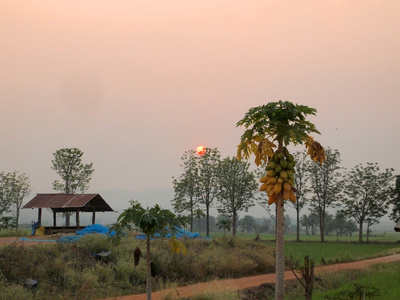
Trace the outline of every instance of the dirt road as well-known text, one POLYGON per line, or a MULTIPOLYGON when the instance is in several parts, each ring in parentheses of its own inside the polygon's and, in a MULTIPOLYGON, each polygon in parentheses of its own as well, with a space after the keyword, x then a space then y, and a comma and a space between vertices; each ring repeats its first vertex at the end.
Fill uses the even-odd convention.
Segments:
MULTIPOLYGON (((177 299, 180 297, 188 297, 209 291, 238 290, 260 286, 261 284, 270 283, 275 283, 275 274, 264 274, 266 275, 261 275, 236 279, 221 280, 181 287, 168 290, 164 290, 152 293, 152 300, 162 300, 165 296, 170 295, 177 299)), ((326 266, 315 267, 315 275, 331 272, 336 272, 348 269, 362 269, 374 264, 395 262, 396 261, 400 261, 400 254, 396 254, 394 255, 348 263, 344 263, 326 266)), ((114 300, 146 300, 146 294, 142 294, 138 295, 134 295, 112 298, 114 300)), ((295 279, 294 274, 290 271, 285 271, 285 280, 290 280, 295 279)))

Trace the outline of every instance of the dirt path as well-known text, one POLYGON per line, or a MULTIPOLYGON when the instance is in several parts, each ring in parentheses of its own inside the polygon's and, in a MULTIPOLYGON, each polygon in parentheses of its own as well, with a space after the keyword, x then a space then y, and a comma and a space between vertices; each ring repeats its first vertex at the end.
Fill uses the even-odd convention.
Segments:
POLYGON ((33 245, 46 244, 54 244, 56 240, 59 237, 50 235, 45 235, 47 236, 32 236, 27 238, 21 237, 1 237, 0 240, 0 245, 6 245, 13 244, 29 246, 33 245))
MULTIPOLYGON (((152 293, 152 300, 162 300, 165 296, 170 295, 177 299, 184 297, 188 297, 209 291, 238 290, 260 286, 261 284, 270 283, 275 283, 275 274, 264 274, 266 275, 261 275, 236 279, 219 280, 205 283, 201 283, 193 285, 166 290, 158 291, 152 293)), ((330 272, 336 272, 348 269, 362 269, 374 264, 395 262, 396 261, 400 261, 400 254, 388 256, 348 263, 344 263, 326 266, 316 267, 315 272, 316 275, 330 272)), ((113 298, 108 298, 115 300, 146 300, 146 294, 141 294, 139 295, 132 295, 113 298)), ((290 280, 295 279, 294 274, 290 271, 285 271, 285 280, 290 280)))

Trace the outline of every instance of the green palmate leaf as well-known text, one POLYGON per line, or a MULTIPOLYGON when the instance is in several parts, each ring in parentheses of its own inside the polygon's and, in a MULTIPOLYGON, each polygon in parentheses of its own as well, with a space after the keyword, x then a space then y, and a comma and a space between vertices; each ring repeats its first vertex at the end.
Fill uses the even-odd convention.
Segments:
POLYGON ((246 129, 241 138, 240 144, 238 146, 237 159, 248 158, 252 154, 256 154, 257 149, 254 147, 254 143, 260 142, 263 138, 268 137, 271 142, 276 141, 285 145, 292 144, 302 144, 307 140, 309 133, 319 133, 314 124, 306 120, 307 115, 316 115, 316 110, 307 106, 299 105, 286 101, 281 101, 277 102, 271 102, 266 105, 250 108, 242 120, 237 123, 237 126, 244 126, 246 129))

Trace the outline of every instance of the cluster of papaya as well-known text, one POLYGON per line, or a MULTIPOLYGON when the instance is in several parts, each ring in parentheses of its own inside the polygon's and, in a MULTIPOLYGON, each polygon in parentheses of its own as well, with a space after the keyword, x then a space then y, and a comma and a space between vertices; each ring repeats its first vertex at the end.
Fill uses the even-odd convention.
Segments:
POLYGON ((267 174, 261 178, 260 181, 262 184, 259 191, 266 191, 269 197, 268 202, 269 205, 276 202, 279 194, 283 194, 282 195, 283 200, 289 200, 295 203, 296 199, 294 183, 295 161, 293 155, 284 147, 282 151, 276 151, 273 155, 269 161, 266 167, 267 174))

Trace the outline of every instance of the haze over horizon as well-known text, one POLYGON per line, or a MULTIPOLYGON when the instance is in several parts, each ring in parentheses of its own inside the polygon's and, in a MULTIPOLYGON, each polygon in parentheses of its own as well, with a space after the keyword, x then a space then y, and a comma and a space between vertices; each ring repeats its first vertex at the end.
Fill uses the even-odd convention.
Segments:
POLYGON ((0 1, 0 170, 7 172, 15 170, 26 173, 30 177, 32 188, 31 198, 37 193, 52 192, 52 183, 58 176, 50 167, 54 152, 61 148, 77 147, 84 152, 83 163, 93 162, 94 170, 89 192, 112 190, 142 191, 156 189, 172 189, 172 177, 181 175, 180 159, 183 153, 200 145, 219 149, 223 157, 234 156, 243 128, 236 128, 236 122, 242 118, 249 108, 280 99, 317 108, 317 116, 311 119, 322 134, 316 138, 323 146, 340 150, 343 167, 351 168, 360 163, 377 162, 382 169, 392 167, 398 174, 400 165, 397 155, 400 151, 399 97, 400 93, 400 1, 393 1, 251 1, 164 1, 90 0, 82 2, 39 0, 0 1))

